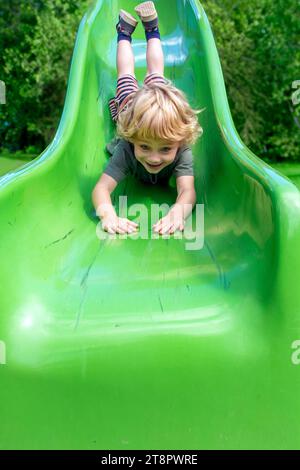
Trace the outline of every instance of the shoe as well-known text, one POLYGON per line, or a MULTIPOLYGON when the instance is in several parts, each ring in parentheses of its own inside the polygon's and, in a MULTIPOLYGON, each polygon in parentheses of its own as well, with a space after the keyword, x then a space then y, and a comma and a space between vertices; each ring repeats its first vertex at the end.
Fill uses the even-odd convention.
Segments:
POLYGON ((136 6, 135 9, 136 12, 140 18, 146 30, 147 29, 151 29, 152 30, 158 27, 158 15, 153 2, 151 1, 146 1, 136 6))
POLYGON ((135 9, 136 12, 143 22, 145 22, 153 20, 157 18, 158 16, 153 2, 151 1, 146 1, 136 6, 135 9))
POLYGON ((121 32, 126 35, 131 36, 131 35, 134 31, 138 23, 138 21, 129 13, 124 10, 121 9, 119 15, 119 20, 117 24, 116 23, 116 28, 117 32, 121 32))

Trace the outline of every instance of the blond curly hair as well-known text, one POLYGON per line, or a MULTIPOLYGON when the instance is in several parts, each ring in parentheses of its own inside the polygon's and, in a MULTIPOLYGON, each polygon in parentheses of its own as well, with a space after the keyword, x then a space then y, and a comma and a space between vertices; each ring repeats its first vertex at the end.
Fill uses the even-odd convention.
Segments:
POLYGON ((162 140, 170 142, 183 142, 189 145, 194 144, 204 131, 198 122, 197 114, 201 113, 203 109, 200 110, 192 109, 188 102, 185 93, 175 87, 169 79, 166 83, 155 83, 144 85, 133 95, 119 114, 117 122, 117 134, 121 137, 130 142, 141 141, 149 139, 162 140))

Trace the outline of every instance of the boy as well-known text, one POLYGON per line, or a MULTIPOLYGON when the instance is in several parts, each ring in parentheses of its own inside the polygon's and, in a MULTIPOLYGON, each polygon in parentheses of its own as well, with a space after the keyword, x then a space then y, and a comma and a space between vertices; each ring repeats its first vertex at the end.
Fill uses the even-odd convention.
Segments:
POLYGON ((164 58, 161 45, 157 14, 153 2, 144 2, 135 8, 143 23, 147 42, 147 72, 143 87, 139 89, 134 73, 134 57, 131 45, 131 36, 137 25, 135 18, 125 11, 121 9, 116 27, 118 34, 117 61, 118 76, 116 96, 109 101, 112 119, 117 123, 117 133, 119 138, 106 147, 113 154, 94 189, 92 197, 95 209, 102 222, 102 228, 110 233, 131 233, 137 230, 138 224, 125 218, 118 217, 112 205, 110 195, 120 181, 130 173, 146 183, 166 183, 173 173, 176 177, 178 198, 166 216, 160 219, 153 227, 154 231, 162 234, 184 229, 184 222, 196 201, 196 194, 194 186, 193 156, 188 144, 193 144, 203 132, 196 115, 201 111, 192 110, 184 94, 164 78, 164 58))

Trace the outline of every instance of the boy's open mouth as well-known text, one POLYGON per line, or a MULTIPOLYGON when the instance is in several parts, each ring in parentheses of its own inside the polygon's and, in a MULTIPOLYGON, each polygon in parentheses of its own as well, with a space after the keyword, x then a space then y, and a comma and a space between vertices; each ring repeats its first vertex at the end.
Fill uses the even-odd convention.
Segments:
POLYGON ((147 162, 146 162, 148 166, 152 167, 153 168, 157 168, 161 166, 162 164, 163 163, 155 164, 151 164, 147 162))

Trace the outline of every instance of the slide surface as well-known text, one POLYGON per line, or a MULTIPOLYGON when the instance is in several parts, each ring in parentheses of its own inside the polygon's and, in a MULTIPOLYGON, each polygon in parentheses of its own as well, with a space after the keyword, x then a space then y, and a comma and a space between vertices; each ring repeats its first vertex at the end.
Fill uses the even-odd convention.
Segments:
MULTIPOLYGON (((115 135, 107 104, 115 92, 116 19, 120 8, 133 11, 136 1, 98 0, 91 7, 81 22, 76 39, 64 109, 55 138, 37 160, 0 178, 0 340, 2 364, 0 368, 0 449, 159 449, 300 448, 300 354, 297 349, 300 338, 300 293, 298 271, 300 256, 300 196, 295 186, 253 154, 240 139, 231 118, 221 67, 211 29, 203 8, 197 0, 161 0, 156 2, 166 62, 165 75, 186 93, 192 105, 205 110, 198 116, 205 133, 194 147, 197 202, 204 205, 204 242, 200 249, 187 249, 185 238, 152 238, 150 224, 145 238, 100 237, 91 200, 91 192, 108 159, 104 146, 115 135)), ((144 185, 130 176, 119 185, 113 195, 117 208, 120 195, 127 195, 127 205, 173 204, 177 196, 174 179, 166 188, 144 185)), ((141 84, 146 70, 144 33, 140 24, 133 39, 137 78, 141 84)))

